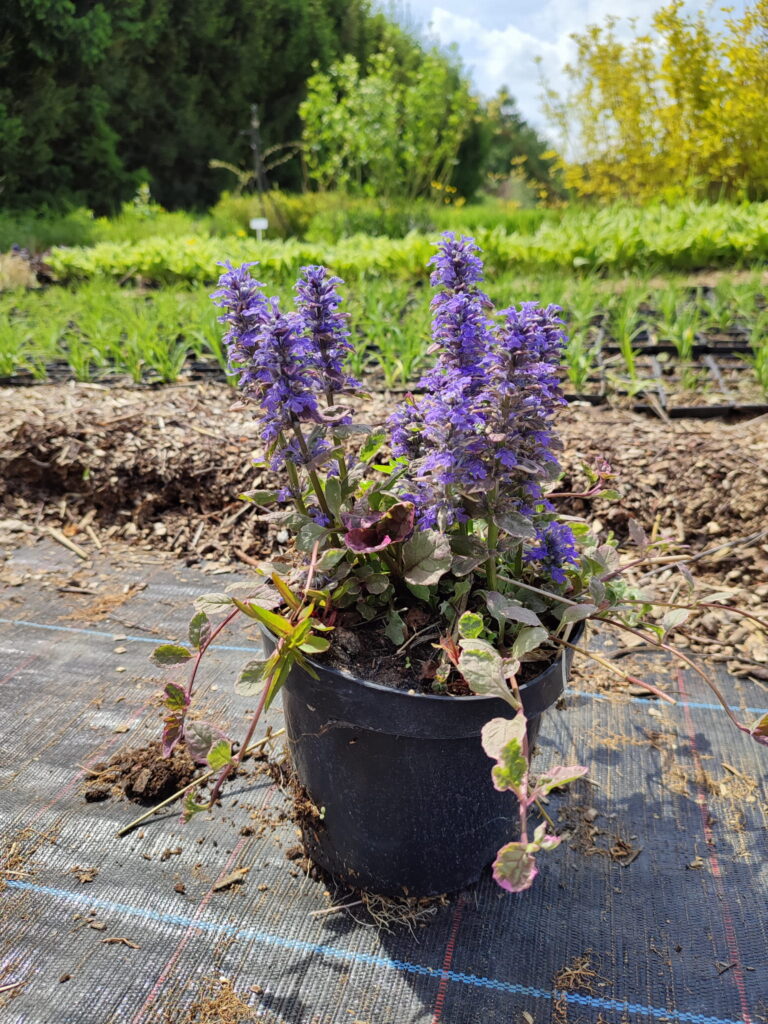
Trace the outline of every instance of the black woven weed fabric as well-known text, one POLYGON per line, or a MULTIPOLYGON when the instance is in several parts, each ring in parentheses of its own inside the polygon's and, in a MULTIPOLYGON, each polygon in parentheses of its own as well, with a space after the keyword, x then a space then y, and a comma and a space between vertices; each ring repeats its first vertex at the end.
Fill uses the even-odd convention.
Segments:
MULTIPOLYGON (((515 897, 500 891, 488 877, 435 912, 427 926, 382 933, 358 909, 329 915, 325 890, 285 854, 297 841, 282 792, 264 771, 239 779, 215 817, 201 815, 182 827, 175 809, 122 841, 114 833, 137 813, 126 801, 89 804, 82 799, 83 769, 123 746, 141 746, 157 736, 160 712, 153 700, 160 680, 146 657, 157 639, 182 639, 193 595, 222 588, 235 577, 173 567, 148 555, 85 565, 49 542, 16 551, 6 566, 0 613, 0 805, 4 886, 0 899, 0 1021, 4 1024, 179 1024, 250 1019, 268 1024, 559 1024, 667 1021, 688 1024, 755 1024, 768 1019, 768 849, 765 751, 737 732, 689 673, 664 677, 681 698, 676 707, 602 693, 567 696, 567 710, 550 712, 540 739, 539 764, 583 762, 592 766, 590 779, 551 800, 548 811, 569 834, 559 850, 543 858, 534 890, 515 897), (235 992, 241 1001, 240 1017, 215 1010, 216 1000, 235 992), (239 867, 251 868, 241 883, 216 892, 213 885, 239 867)), ((256 640, 239 631, 226 637, 211 656, 200 693, 207 716, 238 729, 250 706, 231 692, 233 671, 254 652, 256 640)), ((768 706, 768 694, 756 684, 721 678, 731 701, 749 719, 768 706)), ((279 709, 269 719, 279 728, 279 709)))

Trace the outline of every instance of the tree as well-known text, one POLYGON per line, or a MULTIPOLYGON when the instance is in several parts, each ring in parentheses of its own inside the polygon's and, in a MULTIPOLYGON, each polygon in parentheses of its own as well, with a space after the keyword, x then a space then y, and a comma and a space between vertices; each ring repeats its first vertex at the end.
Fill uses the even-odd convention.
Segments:
POLYGON ((415 62, 412 49, 399 56, 391 45, 369 57, 366 68, 351 54, 330 66, 326 73, 318 67, 307 83, 307 97, 299 109, 303 124, 305 156, 310 175, 322 189, 336 188, 358 194, 408 198, 429 195, 432 182, 449 183, 456 165, 458 151, 477 105, 467 84, 447 58, 437 50, 420 52, 415 62))
POLYGON ((560 176, 553 171, 554 154, 549 143, 524 119, 507 87, 502 86, 494 97, 487 102, 484 109, 485 130, 488 136, 487 150, 484 161, 485 170, 491 184, 497 184, 509 178, 511 173, 516 173, 548 196, 562 197, 565 193, 560 176))
POLYGON ((677 0, 655 13, 651 31, 624 42, 618 36, 616 18, 574 36, 578 53, 575 62, 566 68, 572 87, 565 97, 548 88, 545 109, 561 131, 571 158, 562 163, 566 183, 582 195, 608 200, 624 197, 640 200, 687 195, 762 198, 768 195, 768 150, 764 144, 768 131, 768 0, 759 0, 739 18, 728 18, 723 31, 716 31, 702 11, 687 17, 682 0, 677 0))
MULTIPOLYGON (((165 206, 201 206, 211 203, 227 181, 226 172, 207 169, 211 157, 241 165, 248 159, 248 141, 240 132, 248 126, 251 103, 260 104, 264 145, 279 145, 296 140, 301 132, 297 112, 313 60, 323 69, 350 51, 363 61, 378 48, 388 22, 370 11, 367 0, 224 0, 4 0, 0 5, 0 197, 5 204, 84 203, 105 212, 129 197, 142 180, 149 180, 153 193, 165 206)), ((300 183, 298 161, 281 167, 283 185, 300 183)))

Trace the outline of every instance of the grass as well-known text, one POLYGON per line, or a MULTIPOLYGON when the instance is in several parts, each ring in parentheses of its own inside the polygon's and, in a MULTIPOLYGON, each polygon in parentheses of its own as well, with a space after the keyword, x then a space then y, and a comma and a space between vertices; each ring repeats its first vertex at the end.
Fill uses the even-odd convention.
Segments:
MULTIPOLYGON (((92 280, 75 287, 53 286, 39 290, 14 289, 0 293, 0 377, 25 372, 43 380, 50 365, 63 362, 70 376, 78 380, 100 379, 115 372, 134 381, 175 381, 189 359, 211 360, 226 369, 221 328, 207 286, 178 284, 157 289, 139 289, 106 280, 92 280)), ((511 271, 491 273, 485 287, 498 308, 530 300, 561 305, 569 322, 569 340, 563 359, 571 393, 586 394, 607 340, 619 346, 620 356, 611 360, 611 371, 630 391, 638 376, 639 337, 645 330, 650 340, 671 342, 683 364, 690 363, 695 341, 705 329, 740 327, 752 350, 745 355, 761 388, 768 394, 768 320, 760 278, 734 275, 720 279, 714 288, 691 287, 683 278, 625 280, 557 272, 529 275, 511 271)), ((431 290, 403 280, 373 279, 343 287, 354 347, 351 371, 378 386, 403 389, 417 380, 427 360, 431 290)), ((278 295, 284 308, 292 299, 292 287, 283 280, 267 292, 278 295)))

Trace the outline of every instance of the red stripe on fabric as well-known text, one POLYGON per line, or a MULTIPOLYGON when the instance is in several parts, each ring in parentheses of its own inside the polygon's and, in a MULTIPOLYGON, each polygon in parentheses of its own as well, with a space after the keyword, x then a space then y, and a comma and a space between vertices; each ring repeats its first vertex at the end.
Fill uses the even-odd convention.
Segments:
POLYGON ((458 899, 454 913, 444 955, 442 967, 442 973, 433 1009, 432 1024, 440 1024, 442 1017, 442 1012, 446 997, 449 980, 447 972, 451 969, 457 937, 463 913, 465 901, 462 894, 458 899))
MULTIPOLYGON (((188 928, 180 940, 171 956, 165 965, 140 1009, 132 1019, 131 1024, 140 1024, 141 1020, 156 998, 182 954, 189 941, 198 930, 193 923, 188 928)), ((226 863, 217 877, 217 881, 227 875, 247 840, 245 837, 239 840, 226 863)), ((196 909, 193 918, 193 922, 202 916, 214 894, 213 885, 206 893, 196 909)), ((276 790, 274 786, 267 791, 262 807, 263 810, 268 806, 276 790)))

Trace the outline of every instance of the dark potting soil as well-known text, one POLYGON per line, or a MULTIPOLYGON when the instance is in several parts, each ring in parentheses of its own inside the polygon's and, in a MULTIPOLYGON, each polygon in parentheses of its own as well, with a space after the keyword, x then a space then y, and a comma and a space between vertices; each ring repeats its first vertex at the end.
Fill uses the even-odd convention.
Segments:
POLYGON ((86 802, 98 802, 114 796, 123 797, 138 803, 149 803, 166 798, 193 780, 197 768, 184 749, 176 748, 170 757, 164 758, 160 742, 153 742, 142 748, 120 750, 107 762, 96 764, 90 768, 83 795, 86 802))
MULTIPOLYGON (((437 690, 432 686, 442 653, 436 646, 440 632, 436 624, 433 630, 428 628, 429 618, 418 609, 413 609, 404 617, 411 627, 411 637, 416 637, 398 648, 385 636, 380 627, 363 624, 344 626, 338 625, 329 636, 331 644, 328 652, 317 660, 362 679, 395 689, 427 694, 442 693, 452 696, 473 696, 472 692, 458 673, 453 671, 448 679, 447 688, 437 690), (425 630, 424 636, 416 636, 420 630, 425 630)), ((517 677, 518 686, 525 683, 543 671, 552 659, 523 662, 517 677)))

